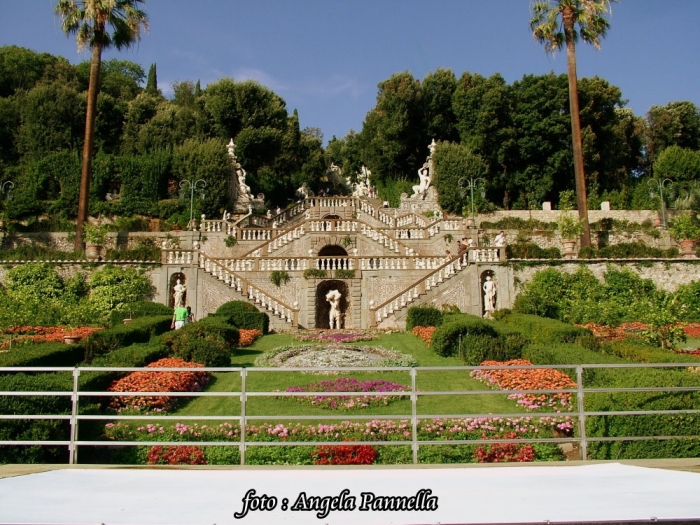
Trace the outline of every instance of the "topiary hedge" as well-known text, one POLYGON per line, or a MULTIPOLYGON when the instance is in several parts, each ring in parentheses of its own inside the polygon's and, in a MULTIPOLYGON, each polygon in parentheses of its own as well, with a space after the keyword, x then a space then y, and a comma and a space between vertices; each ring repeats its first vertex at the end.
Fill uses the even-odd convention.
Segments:
POLYGON ((486 360, 494 360, 503 361, 520 357, 523 349, 528 342, 524 336, 516 331, 493 321, 485 320, 479 317, 462 314, 455 320, 444 324, 437 328, 431 339, 431 346, 438 355, 449 356, 459 354, 465 364, 475 366, 486 360))
POLYGON ((586 328, 576 326, 549 318, 540 317, 535 315, 511 313, 501 318, 500 322, 515 329, 524 335, 534 343, 570 343, 577 344, 589 349, 594 350, 598 348, 598 342, 592 332, 586 328))
POLYGON ((116 325, 111 328, 91 334, 83 343, 85 350, 84 362, 90 363, 98 356, 106 354, 122 347, 129 346, 135 343, 146 343, 154 336, 162 334, 170 330, 172 316, 162 316, 146 317, 136 319, 127 324, 116 325))
POLYGON ((123 310, 116 310, 111 312, 109 318, 109 324, 113 326, 123 322, 124 319, 129 318, 135 319, 137 318, 159 316, 168 316, 172 317, 174 309, 162 304, 149 301, 138 301, 138 302, 127 304, 123 310))
POLYGON ((443 315, 441 311, 434 307, 428 306, 417 306, 408 308, 406 319, 406 330, 408 331, 412 330, 415 326, 420 326, 427 327, 432 326, 436 327, 441 325, 443 322, 443 315))
POLYGON ((10 350, 4 353, 0 353, 0 367, 55 367, 74 366, 83 360, 85 351, 83 345, 79 344, 49 343, 41 343, 43 344, 23 345, 10 350))
POLYGON ((266 313, 258 311, 256 307, 250 303, 242 301, 230 301, 220 306, 215 312, 215 316, 224 318, 230 324, 240 329, 258 329, 264 334, 269 333, 269 318, 266 313))
POLYGON ((233 349, 238 343, 239 335, 238 330, 226 322, 220 316, 210 316, 198 322, 186 324, 183 328, 165 335, 163 340, 170 350, 170 354, 188 361, 196 362, 208 366, 223 367, 230 366, 233 349))

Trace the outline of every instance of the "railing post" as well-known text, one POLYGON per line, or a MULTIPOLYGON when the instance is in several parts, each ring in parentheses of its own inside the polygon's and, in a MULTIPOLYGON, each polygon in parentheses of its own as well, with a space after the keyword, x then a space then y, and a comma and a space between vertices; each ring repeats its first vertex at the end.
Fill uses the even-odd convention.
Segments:
POLYGON ((239 448, 240 454, 240 463, 243 467, 245 465, 246 449, 246 403, 247 398, 246 393, 246 383, 247 371, 244 367, 241 371, 241 393, 240 400, 241 404, 240 413, 240 444, 239 448))
POLYGON ((412 367, 410 372, 411 378, 411 394, 412 416, 411 420, 412 422, 412 451, 413 463, 414 465, 418 464, 418 447, 417 424, 417 395, 416 384, 417 370, 412 367))
POLYGON ((583 367, 579 365, 576 367, 577 385, 577 406, 579 422, 580 456, 581 460, 587 460, 587 442, 585 426, 585 412, 584 403, 583 380, 583 367))
POLYGON ((73 380, 73 388, 71 398, 70 438, 69 449, 69 464, 73 465, 77 463, 77 446, 75 445, 78 435, 78 422, 77 418, 78 412, 78 391, 80 371, 77 369, 72 370, 73 380))

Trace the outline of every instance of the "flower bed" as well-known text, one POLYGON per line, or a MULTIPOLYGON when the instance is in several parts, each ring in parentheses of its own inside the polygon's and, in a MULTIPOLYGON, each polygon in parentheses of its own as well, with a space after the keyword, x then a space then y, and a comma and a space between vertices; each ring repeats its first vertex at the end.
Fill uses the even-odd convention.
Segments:
POLYGON ((96 331, 104 329, 100 327, 80 327, 74 328, 63 326, 52 327, 36 326, 16 326, 4 330, 4 334, 18 335, 18 337, 5 341, 0 345, 0 349, 7 349, 12 343, 12 346, 24 344, 34 344, 54 342, 64 342, 64 337, 86 338, 96 331))
MULTIPOLYGON (((284 346, 267 351, 256 358, 254 365, 258 367, 289 367, 310 368, 339 367, 359 367, 363 366, 378 367, 408 367, 417 366, 416 360, 410 355, 392 351, 382 347, 368 346, 355 346, 347 344, 331 344, 327 345, 314 345, 284 346)), ((316 372, 331 374, 340 372, 316 372)))
POLYGON ((332 331, 313 332, 309 332, 301 333, 295 336, 296 340, 304 342, 333 343, 346 343, 362 341, 369 341, 377 339, 377 335, 372 333, 353 331, 332 331))
MULTIPOLYGON (((574 428, 573 420, 569 416, 553 417, 524 416, 515 418, 485 416, 472 418, 424 419, 417 421, 418 440, 461 440, 480 439, 514 433, 517 439, 543 437, 552 432, 571 436, 574 428)), ((246 441, 304 441, 308 442, 329 441, 401 441, 411 439, 411 420, 373 420, 366 422, 343 421, 335 424, 310 424, 296 423, 292 425, 276 424, 246 425, 246 441)), ((176 423, 172 426, 162 425, 142 425, 130 422, 105 424, 105 438, 117 441, 240 441, 240 426, 229 423, 222 423, 216 426, 176 423)))
POLYGON ((204 453, 202 449, 196 446, 154 446, 148 452, 146 461, 148 465, 179 465, 183 464, 194 465, 205 465, 207 462, 204 457, 204 453))
MULTIPOLYGON (((200 391, 209 381, 210 377, 207 372, 162 372, 138 371, 130 374, 112 383, 107 391, 116 392, 193 392, 200 391)), ((121 411, 127 408, 137 410, 152 410, 156 412, 172 409, 177 399, 171 396, 114 396, 110 404, 110 408, 121 411)), ((188 362, 178 358, 164 358, 150 364, 145 368, 198 368, 204 365, 188 362)))
POLYGON ((413 335, 418 337, 426 343, 426 345, 430 346, 432 336, 436 329, 436 327, 432 326, 429 327, 415 326, 411 332, 413 335))
MULTIPOLYGON (((650 328, 646 324, 639 322, 623 323, 616 327, 611 327, 593 323, 589 323, 581 325, 575 325, 587 328, 597 337, 612 340, 617 340, 622 339, 631 335, 639 335, 650 328)), ((700 338, 700 323, 678 323, 682 326, 687 337, 700 338)))
MULTIPOLYGON (((555 369, 516 369, 488 370, 475 370, 469 375, 491 386, 494 385, 500 389, 507 390, 567 389, 574 388, 578 385, 567 375, 555 369)), ((516 399, 518 404, 529 410, 536 410, 544 407, 559 411, 563 409, 567 411, 571 410, 571 393, 560 393, 546 394, 510 394, 509 399, 516 399)), ((485 361, 480 364, 483 366, 506 366, 515 367, 533 365, 530 361, 522 359, 517 359, 504 362, 492 361, 485 361)))
MULTIPOLYGON (((285 392, 396 392, 409 391, 410 387, 392 382, 383 380, 362 381, 352 378, 343 377, 332 380, 321 381, 301 386, 288 387, 285 392)), ((294 400, 300 403, 326 409, 360 409, 372 406, 387 406, 390 402, 407 396, 328 396, 319 395, 315 396, 298 396, 282 398, 294 400)))
MULTIPOLYGON (((517 443, 495 443, 491 445, 485 445, 478 447, 474 454, 475 459, 479 463, 525 462, 531 462, 535 460, 536 456, 535 448, 531 444, 517 443)), ((505 435, 504 439, 515 439, 518 435, 512 432, 505 435)), ((495 436, 491 439, 500 439, 500 436, 495 436)), ((488 439, 485 435, 483 438, 488 439)))
POLYGON ((375 448, 369 445, 341 445, 337 446, 319 446, 313 455, 314 464, 319 465, 369 465, 374 463, 377 455, 375 448))
POLYGON ((239 347, 245 347, 251 345, 256 339, 262 336, 261 330, 257 329, 239 329, 239 347))

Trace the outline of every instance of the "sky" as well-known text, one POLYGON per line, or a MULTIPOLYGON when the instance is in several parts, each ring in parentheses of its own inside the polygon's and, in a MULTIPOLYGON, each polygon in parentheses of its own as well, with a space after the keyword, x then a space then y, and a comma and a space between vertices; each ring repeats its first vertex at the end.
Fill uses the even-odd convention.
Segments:
MULTIPOLYGON (((528 74, 566 73, 566 54, 547 55, 542 46, 534 41, 529 27, 529 0, 146 0, 144 8, 151 24, 148 32, 132 49, 105 52, 104 59, 116 58, 140 64, 146 72, 156 63, 158 84, 165 96, 171 96, 173 82, 200 81, 202 88, 227 76, 237 81, 254 79, 284 98, 289 112, 298 109, 301 127, 320 128, 326 140, 343 137, 351 130, 360 131, 366 115, 376 104, 377 84, 397 72, 408 71, 419 79, 439 68, 450 68, 459 77, 464 71, 489 76, 499 72, 509 84, 528 74)), ((577 49, 578 77, 599 76, 619 87, 634 113, 643 117, 651 106, 687 99, 700 107, 700 54, 697 41, 700 0, 622 0, 612 6, 611 28, 599 51, 581 42, 577 49)), ((64 57, 74 64, 90 59, 88 51, 78 54, 74 36, 65 36, 53 11, 57 0, 0 0, 0 46, 15 45, 64 57)))

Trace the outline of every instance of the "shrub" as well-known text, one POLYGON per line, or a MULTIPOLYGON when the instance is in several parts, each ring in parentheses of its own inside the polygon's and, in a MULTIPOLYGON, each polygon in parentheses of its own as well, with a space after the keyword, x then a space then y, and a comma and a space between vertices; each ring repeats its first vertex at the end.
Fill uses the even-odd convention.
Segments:
POLYGON ((0 367, 43 367, 74 366, 82 361, 85 351, 84 347, 80 344, 48 343, 28 345, 22 346, 4 353, 0 353, 0 367))
POLYGON ((110 312, 109 322, 111 326, 122 323, 123 319, 130 318, 134 319, 143 317, 160 316, 168 316, 172 317, 173 313, 173 308, 167 306, 162 304, 149 301, 137 301, 137 302, 126 304, 122 310, 110 312))
POLYGON ((271 272, 270 276, 270 280, 276 287, 280 287, 281 285, 286 284, 290 281, 291 277, 290 277, 288 272, 283 270, 281 271, 277 270, 271 272))
POLYGON ((204 364, 205 366, 222 367, 230 366, 231 361, 232 349, 238 342, 238 331, 215 316, 206 318, 201 321, 187 324, 179 330, 166 334, 163 339, 173 355, 187 361, 192 361, 204 364))
POLYGON ((137 319, 128 324, 115 325, 114 327, 94 333, 84 341, 85 353, 84 361, 90 363, 97 356, 109 353, 119 348, 138 343, 148 342, 153 336, 162 334, 169 330, 172 318, 168 316, 156 316, 137 319))
POLYGON ((541 248, 536 244, 527 242, 529 243, 515 243, 507 246, 506 249, 507 259, 561 259, 561 252, 557 247, 545 248, 541 248))
POLYGON ((597 340, 591 331, 586 328, 576 326, 556 320, 525 314, 511 314, 502 318, 501 322, 515 329, 524 335, 534 343, 570 343, 577 344, 589 349, 594 350, 598 348, 597 340))
POLYGON ((242 301, 233 301, 222 304, 215 312, 215 316, 224 318, 226 322, 240 329, 259 329, 263 334, 267 334, 269 330, 269 318, 267 314, 263 312, 259 312, 255 306, 250 303, 242 301))
POLYGON ((443 322, 443 315, 441 311, 431 306, 418 306, 414 307, 409 307, 406 318, 406 330, 410 331, 417 326, 428 327, 432 326, 435 327, 440 326, 443 322))
POLYGON ((498 336, 496 330, 481 319, 474 316, 472 320, 455 321, 439 326, 434 333, 431 340, 433 350, 439 355, 444 357, 457 354, 459 348, 460 340, 462 340, 462 348, 465 348, 465 337, 470 335, 471 341, 476 341, 472 338, 479 336, 484 336, 491 339, 495 342, 498 336))

